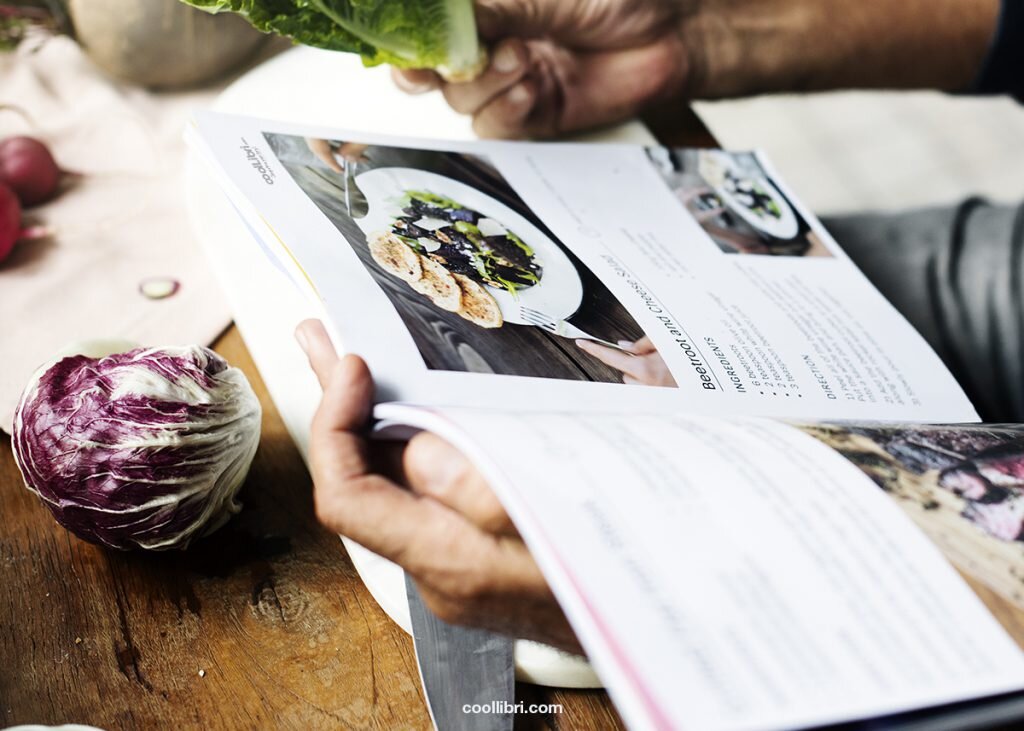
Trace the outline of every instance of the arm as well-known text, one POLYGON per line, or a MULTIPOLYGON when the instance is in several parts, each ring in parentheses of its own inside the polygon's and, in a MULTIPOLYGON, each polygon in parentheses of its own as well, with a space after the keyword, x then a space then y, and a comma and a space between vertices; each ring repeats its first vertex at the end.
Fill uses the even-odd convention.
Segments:
POLYGON ((701 10, 684 22, 683 33, 686 47, 692 49, 690 89, 694 97, 717 98, 757 93, 818 91, 841 88, 934 89, 950 91, 966 89, 976 77, 993 38, 999 16, 1000 0, 726 0, 701 3, 701 10))
POLYGON ((929 88, 963 91, 976 78, 996 31, 1001 0, 597 0, 575 4, 560 0, 477 0, 480 33, 493 47, 493 63, 475 82, 448 84, 431 71, 394 71, 397 84, 411 94, 440 89, 454 110, 473 116, 477 133, 489 137, 543 137, 619 121, 670 98, 720 98, 762 93, 850 88, 929 88))

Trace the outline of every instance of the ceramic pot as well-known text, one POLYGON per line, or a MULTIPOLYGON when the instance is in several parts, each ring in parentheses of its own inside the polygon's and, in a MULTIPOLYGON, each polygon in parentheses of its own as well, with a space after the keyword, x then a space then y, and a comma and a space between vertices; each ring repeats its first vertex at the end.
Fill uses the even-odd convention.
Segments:
POLYGON ((187 6, 177 0, 70 0, 69 10, 78 40, 98 66, 117 78, 150 88, 177 88, 200 85, 220 77, 251 55, 266 37, 254 29, 243 19, 232 14, 211 15, 187 6))

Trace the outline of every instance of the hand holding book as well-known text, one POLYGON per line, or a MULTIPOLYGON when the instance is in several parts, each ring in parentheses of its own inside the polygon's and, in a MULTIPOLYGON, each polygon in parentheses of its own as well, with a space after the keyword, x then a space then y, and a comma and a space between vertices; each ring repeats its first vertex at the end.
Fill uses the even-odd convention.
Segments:
POLYGON ((481 627, 550 644, 574 652, 581 652, 578 641, 540 571, 498 499, 478 471, 462 453, 437 436, 424 431, 397 452, 390 443, 370 443, 366 436, 373 403, 373 380, 365 363, 356 356, 338 357, 322 323, 307 320, 296 333, 325 392, 312 426, 310 451, 317 515, 323 524, 398 564, 415 579, 425 603, 443 621, 481 627))
POLYGON ((448 83, 434 71, 394 69, 395 83, 412 94, 440 89, 455 110, 474 117, 474 128, 482 137, 503 138, 545 137, 614 122, 633 116, 649 105, 683 91, 691 65, 682 36, 684 4, 647 0, 632 2, 565 3, 558 0, 544 0, 536 3, 500 2, 478 3, 479 33, 488 42, 501 39, 493 49, 491 65, 481 76, 467 83, 448 83), (629 83, 615 83, 629 78, 629 83))

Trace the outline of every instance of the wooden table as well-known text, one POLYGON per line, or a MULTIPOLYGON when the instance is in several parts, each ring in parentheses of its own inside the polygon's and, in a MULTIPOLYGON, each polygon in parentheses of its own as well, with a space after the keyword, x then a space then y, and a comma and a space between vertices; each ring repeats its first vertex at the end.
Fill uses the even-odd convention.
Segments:
MULTIPOLYGON (((80 541, 56 524, 44 506, 22 486, 7 436, 0 444, 0 725, 79 722, 108 729, 261 728, 430 729, 411 640, 375 603, 357 575, 338 538, 315 523, 310 478, 235 327, 219 338, 214 348, 246 373, 265 407, 261 446, 241 497, 246 508, 223 529, 185 552, 165 554, 119 553, 80 541)), ((521 684, 518 697, 528 703, 558 703, 562 713, 517 718, 517 729, 621 729, 617 714, 604 692, 549 690, 521 684)), ((664 110, 649 120, 662 139, 673 144, 709 145, 713 141, 694 115, 678 107, 664 110)))
MULTIPOLYGON (((107 729, 430 729, 430 722, 420 685, 411 640, 376 604, 358 577, 338 538, 315 523, 310 478, 236 329, 231 326, 214 348, 247 374, 264 407, 262 444, 241 497, 246 508, 222 530, 180 554, 117 553, 80 541, 57 525, 40 502, 22 486, 7 436, 0 439, 0 690, 0 727, 23 723, 88 723, 107 729)), ((516 729, 615 729, 623 727, 605 692, 552 690, 519 684, 520 701, 562 704, 562 713, 517 717, 516 729)), ((662 141, 675 145, 710 146, 714 141, 694 116, 685 110, 666 108, 646 120, 662 141)), ((973 581, 974 588, 1022 646, 1024 642, 1024 612, 973 581)))

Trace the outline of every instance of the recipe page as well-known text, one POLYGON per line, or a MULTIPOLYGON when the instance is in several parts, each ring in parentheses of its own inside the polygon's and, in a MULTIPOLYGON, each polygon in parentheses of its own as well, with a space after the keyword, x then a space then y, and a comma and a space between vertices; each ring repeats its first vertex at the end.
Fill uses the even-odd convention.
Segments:
MULTIPOLYGON (((1005 463, 1008 447, 1024 454, 1024 433, 1013 429, 921 437, 925 430, 899 435, 882 427, 849 432, 838 426, 815 434, 767 420, 655 415, 566 414, 448 410, 426 411, 398 405, 382 405, 378 416, 432 430, 464 450, 488 478, 537 560, 584 647, 630 728, 734 731, 807 727, 888 715, 1024 689, 1024 655, 932 542, 916 527, 892 481, 879 484, 825 443, 849 446, 840 435, 887 444, 909 471, 934 478, 938 470, 915 465, 899 439, 947 452, 948 469, 974 470, 997 453, 1005 463), (944 447, 956 443, 964 454, 957 464, 944 447)), ((961 520, 960 530, 1003 543, 1020 563, 1021 542, 995 536, 945 504, 930 512, 940 521, 961 520)), ((964 565, 984 564, 987 546, 978 545, 964 565)), ((1017 589, 1003 584, 1005 601, 1020 601, 1017 589)), ((862 443, 864 461, 882 472, 881 457, 869 461, 862 443)))
POLYGON ((302 289, 318 299, 344 349, 366 357, 380 386, 380 398, 424 404, 538 408, 693 411, 803 418, 967 422, 978 418, 964 394, 927 344, 867 281, 759 154, 617 145, 422 142, 331 130, 302 129, 251 119, 202 113, 191 136, 259 240, 252 254, 274 256, 302 289))

